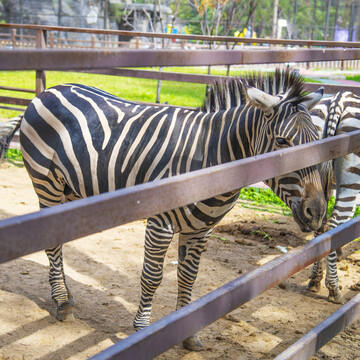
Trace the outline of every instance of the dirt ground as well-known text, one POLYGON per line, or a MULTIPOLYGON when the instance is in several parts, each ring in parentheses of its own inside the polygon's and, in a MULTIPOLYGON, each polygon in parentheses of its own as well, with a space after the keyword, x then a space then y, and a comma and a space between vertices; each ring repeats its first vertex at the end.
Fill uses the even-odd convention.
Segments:
MULTIPOLYGON (((69 286, 76 300, 75 319, 74 323, 62 323, 54 320, 55 307, 51 299, 48 281, 48 263, 43 251, 0 265, 0 359, 86 359, 133 333, 132 324, 139 299, 139 281, 142 264, 145 221, 138 221, 69 243, 64 246, 65 269, 69 286)), ((201 332, 204 350, 197 353, 190 352, 178 345, 161 355, 159 359, 180 359, 187 360, 210 359, 272 359, 340 307, 326 301, 327 292, 324 286, 318 294, 308 293, 305 288, 311 270, 307 268, 286 281, 282 287, 275 287, 212 324, 201 332)), ((195 299, 282 254, 276 246, 282 246, 289 250, 308 241, 310 236, 300 232, 290 217, 266 212, 250 210, 239 203, 217 228, 202 258, 199 275, 194 291, 195 299)), ((0 169, 0 219, 31 212, 37 210, 37 201, 25 169, 4 163, 0 169)), ((170 313, 174 308, 176 300, 176 268, 177 250, 175 237, 165 261, 164 280, 155 297, 152 320, 156 320, 170 313)), ((360 359, 360 323, 359 319, 318 352, 312 359, 336 359, 347 360, 360 359)), ((359 248, 359 242, 355 242, 344 248, 345 258, 338 265, 343 294, 347 301, 357 293, 348 288, 360 279, 360 254, 355 253, 359 248)))

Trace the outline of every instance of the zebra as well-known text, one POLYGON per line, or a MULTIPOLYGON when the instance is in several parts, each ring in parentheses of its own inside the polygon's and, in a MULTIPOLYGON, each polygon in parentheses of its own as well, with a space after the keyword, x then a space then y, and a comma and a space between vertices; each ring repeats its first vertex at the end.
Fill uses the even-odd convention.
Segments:
MULTIPOLYGON (((353 217, 356 207, 356 197, 360 189, 360 160, 359 153, 353 153, 321 164, 321 175, 324 186, 326 200, 329 201, 334 182, 336 187, 335 203, 331 214, 325 226, 321 227, 315 234, 318 235, 348 221, 353 217)), ((325 138, 360 129, 360 97, 349 91, 341 91, 331 97, 322 100, 310 112, 313 121, 318 130, 319 138, 325 138)), ((336 264, 338 256, 342 256, 342 250, 340 248, 328 255, 326 263, 327 265, 326 269, 325 284, 329 291, 329 300, 335 303, 343 303, 343 299, 340 290, 336 264)), ((313 265, 308 286, 308 291, 317 292, 320 290, 320 283, 323 276, 322 259, 313 265)))
MULTIPOLYGON (((334 181, 336 185, 336 193, 335 204, 330 217, 324 225, 313 235, 317 236, 351 219, 354 214, 356 206, 356 196, 360 189, 360 163, 359 154, 353 153, 321 164, 319 168, 322 180, 326 201, 329 202, 334 181)), ((348 91, 342 91, 330 97, 324 98, 309 111, 313 122, 317 129, 320 139, 360 129, 360 97, 348 91)), ((210 88, 205 101, 200 109, 207 112, 225 110, 235 106, 240 106, 242 100, 239 92, 241 87, 240 81, 235 78, 226 78, 210 88)), ((336 264, 337 260, 337 255, 341 254, 341 248, 334 252, 330 253, 325 260, 327 265, 325 283, 329 292, 328 301, 335 303, 344 303, 340 290, 336 264)), ((323 276, 322 261, 314 263, 307 288, 310 292, 318 292, 320 288, 320 282, 323 276)), ((274 90, 269 93, 275 95, 274 90)))
MULTIPOLYGON (((142 105, 122 99, 94 87, 76 84, 58 85, 46 90, 32 100, 21 120, 8 123, 1 132, 0 149, 6 147, 15 131, 20 127, 20 142, 23 159, 42 209, 66 202, 187 172, 283 148, 317 140, 318 134, 308 112, 322 97, 323 89, 305 96, 303 92, 303 80, 286 71, 278 71, 274 74, 261 77, 261 82, 251 77, 241 80, 240 96, 243 102, 240 106, 223 111, 207 112, 176 107, 142 105), (270 87, 276 96, 266 93, 270 87)), ((174 234, 178 232, 178 292, 176 310, 191 301, 191 293, 198 271, 201 254, 214 227, 236 203, 240 189, 153 216, 147 219, 143 268, 141 276, 141 292, 140 303, 133 324, 136 331, 149 325, 153 296, 162 279, 164 258, 174 234)), ((326 204, 317 167, 313 166, 270 180, 273 190, 290 206, 296 220, 303 230, 320 228, 326 213, 326 204)), ((54 248, 45 250, 50 264, 49 278, 52 298, 56 302, 58 320, 70 322, 73 318, 73 297, 66 283, 62 255, 62 245, 54 248)), ((203 347, 197 333, 182 342, 189 350, 199 350, 203 347)))

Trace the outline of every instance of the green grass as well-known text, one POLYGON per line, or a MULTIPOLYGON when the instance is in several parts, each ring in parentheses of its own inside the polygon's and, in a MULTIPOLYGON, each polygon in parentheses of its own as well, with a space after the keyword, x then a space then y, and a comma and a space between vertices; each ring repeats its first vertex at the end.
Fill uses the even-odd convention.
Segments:
POLYGON ((9 162, 17 166, 22 167, 24 166, 22 155, 20 150, 18 149, 8 149, 5 155, 5 159, 9 162))
MULTIPOLYGON (((152 102, 156 102, 157 80, 141 79, 92 74, 48 71, 46 74, 46 87, 50 87, 61 84, 68 83, 78 83, 97 87, 122 98, 134 101, 152 102)), ((197 107, 201 106, 204 98, 206 85, 178 82, 166 81, 162 81, 161 97, 160 102, 165 103, 182 106, 197 107)), ((0 73, 0 83, 2 86, 35 89, 35 71, 4 71, 0 73)), ((163 69, 164 71, 190 73, 197 74, 207 74, 207 67, 172 67, 163 69)), ((36 95, 30 93, 22 93, 14 91, 0 90, 0 95, 4 96, 19 97, 31 99, 36 95)), ((13 117, 21 113, 21 111, 13 111, 0 109, 0 118, 4 119, 13 117)), ((226 67, 211 69, 211 75, 226 75, 226 67)), ((240 76, 244 74, 244 71, 236 70, 231 70, 230 76, 240 76)), ((313 81, 310 78, 305 81, 313 81)))
POLYGON ((241 206, 254 210, 263 211, 282 214, 287 216, 291 216, 291 211, 288 206, 284 204, 280 198, 276 196, 274 192, 270 189, 265 189, 250 187, 246 187, 241 190, 239 198, 241 206))
MULTIPOLYGON (((269 189, 264 189, 258 188, 248 187, 242 189, 239 197, 241 205, 246 208, 249 208, 254 210, 263 211, 274 213, 278 213, 283 214, 287 216, 291 216, 291 211, 289 207, 283 203, 281 199, 275 195, 273 191, 269 189)), ((335 202, 335 197, 333 196, 328 203, 328 217, 330 216, 334 206, 335 202)), ((360 215, 360 206, 357 206, 353 217, 360 215)))
POLYGON ((348 75, 347 77, 346 75, 346 80, 350 80, 360 82, 360 75, 348 75))

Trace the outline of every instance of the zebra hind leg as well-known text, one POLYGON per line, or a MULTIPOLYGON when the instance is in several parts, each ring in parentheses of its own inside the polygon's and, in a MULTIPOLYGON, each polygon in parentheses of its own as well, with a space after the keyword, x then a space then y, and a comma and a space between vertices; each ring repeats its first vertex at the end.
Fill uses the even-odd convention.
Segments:
MULTIPOLYGON (((196 233, 187 234, 181 233, 179 236, 179 246, 178 253, 179 257, 178 268, 178 296, 176 310, 190 303, 193 285, 197 276, 200 262, 200 258, 212 230, 207 229, 196 233)), ((203 347, 198 334, 194 334, 183 341, 183 346, 189 350, 194 351, 200 351, 203 347)))
POLYGON ((148 219, 145 237, 145 248, 144 261, 141 279, 141 297, 139 307, 133 323, 134 329, 137 331, 142 329, 149 325, 152 307, 152 302, 154 294, 161 282, 163 277, 163 265, 166 253, 173 237, 174 233, 173 227, 164 216, 159 215, 148 219))
MULTIPOLYGON (((66 283, 66 279, 64 269, 62 251, 62 245, 53 248, 45 250, 46 254, 48 257, 50 266, 49 275, 49 281, 52 289, 51 292, 52 298, 57 306, 57 310, 56 317, 59 321, 70 322, 74 320, 73 310, 74 306, 74 300, 66 283)), ((63 198, 65 202, 76 200, 80 198, 79 196, 65 187, 65 194, 63 198)))
POLYGON ((46 254, 48 257, 50 265, 49 280, 52 290, 51 292, 52 298, 55 302, 57 306, 57 313, 56 318, 60 321, 65 321, 70 322, 74 320, 73 311, 74 305, 74 301, 66 283, 63 265, 62 246, 59 246, 54 248, 45 250, 46 254))

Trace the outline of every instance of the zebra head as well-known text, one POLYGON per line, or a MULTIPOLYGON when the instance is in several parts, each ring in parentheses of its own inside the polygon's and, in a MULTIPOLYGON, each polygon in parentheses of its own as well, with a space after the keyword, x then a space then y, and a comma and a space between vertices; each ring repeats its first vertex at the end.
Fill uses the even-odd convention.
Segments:
MULTIPOLYGON (((323 94, 322 88, 312 94, 304 95, 303 88, 303 79, 289 70, 281 71, 277 70, 274 74, 268 74, 264 76, 260 74, 252 75, 245 78, 230 78, 212 87, 206 99, 202 109, 206 111, 214 111, 225 110, 235 107, 243 108, 242 113, 246 119, 244 128, 239 127, 238 137, 240 146, 246 142, 249 146, 249 152, 246 156, 257 155, 318 140, 318 132, 310 117, 309 110, 319 102, 323 94)), ((325 200, 319 172, 315 165, 307 168, 296 171, 265 181, 280 198, 291 208, 295 220, 303 231, 316 230, 320 228, 326 215, 327 205, 325 200)))
MULTIPOLYGON (((298 145, 308 143, 319 139, 317 130, 311 119, 308 110, 314 106, 321 99, 323 92, 323 87, 319 90, 304 97, 298 98, 289 98, 285 92, 284 96, 277 96, 269 95, 257 89, 249 89, 250 97, 255 98, 259 101, 258 96, 261 96, 261 102, 257 106, 263 109, 264 113, 265 122, 260 131, 260 136, 254 137, 254 155, 298 145)), ((321 227, 326 214, 326 203, 319 173, 316 166, 312 166, 265 181, 282 200, 291 208, 295 220, 303 231, 312 230, 316 230, 321 227)))

